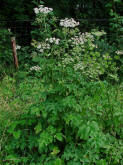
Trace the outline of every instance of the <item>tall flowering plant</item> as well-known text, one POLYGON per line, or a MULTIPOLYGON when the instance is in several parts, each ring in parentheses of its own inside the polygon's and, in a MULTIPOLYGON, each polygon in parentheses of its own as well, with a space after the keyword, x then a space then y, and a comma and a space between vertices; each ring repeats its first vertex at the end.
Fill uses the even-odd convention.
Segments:
MULTIPOLYGON (((23 102, 29 104, 25 109, 24 113, 19 117, 19 121, 13 123, 9 130, 10 136, 9 146, 7 149, 11 155, 6 159, 20 160, 19 164, 54 165, 62 165, 67 164, 72 165, 89 164, 87 165, 98 164, 106 164, 105 158, 110 149, 112 154, 112 148, 109 147, 109 143, 113 144, 112 137, 114 135, 119 135, 119 129, 115 132, 115 126, 117 121, 119 128, 121 125, 121 114, 113 116, 113 111, 116 112, 112 108, 114 105, 111 101, 111 109, 107 100, 110 101, 110 97, 107 82, 90 82, 90 80, 99 80, 99 75, 104 74, 109 68, 111 71, 112 59, 110 55, 100 51, 99 46, 95 41, 97 37, 99 41, 103 35, 104 31, 98 32, 94 31, 91 33, 87 32, 82 34, 78 29, 79 23, 73 19, 66 18, 61 20, 57 20, 53 13, 53 10, 43 6, 39 6, 39 8, 34 9, 36 16, 35 24, 38 28, 33 39, 32 44, 35 50, 32 53, 33 64, 36 64, 30 67, 30 74, 33 74, 33 77, 28 79, 20 84, 18 93, 23 102), (51 18, 54 18, 55 22, 54 25, 51 18), (103 103, 101 102, 102 98, 105 99, 103 103), (15 153, 13 158, 13 153, 11 154, 12 150, 15 153), (103 160, 102 151, 105 155, 103 160), (105 129, 109 128, 106 133, 105 129), (111 121, 115 121, 113 125, 111 121), (34 78, 34 75, 39 78, 34 78), (85 78, 89 80, 88 83, 85 78), (111 138, 109 135, 111 132, 111 138), (116 117, 118 118, 116 122, 116 117)), ((112 97, 116 101, 117 94, 112 97)))
POLYGON ((39 5, 39 7, 34 8, 34 13, 35 11, 36 17, 35 22, 32 24, 36 26, 36 29, 32 32, 33 36, 32 45, 35 49, 35 50, 32 54, 32 58, 35 63, 40 65, 43 69, 44 63, 48 64, 48 60, 49 59, 54 59, 51 61, 49 61, 49 63, 55 63, 53 64, 58 70, 58 67, 62 67, 62 70, 66 68, 74 69, 73 70, 74 72, 78 72, 86 77, 87 79, 92 80, 99 80, 101 75, 110 75, 111 77, 115 75, 115 79, 117 79, 117 74, 116 76, 117 68, 114 62, 113 61, 113 60, 109 53, 107 52, 102 51, 101 48, 98 43, 103 41, 103 37, 107 34, 103 31, 100 31, 94 30, 91 32, 83 32, 85 33, 80 32, 79 27, 80 23, 72 18, 59 19, 55 16, 52 8, 46 7, 43 5, 39 5), (43 61, 43 66, 42 64, 43 61))

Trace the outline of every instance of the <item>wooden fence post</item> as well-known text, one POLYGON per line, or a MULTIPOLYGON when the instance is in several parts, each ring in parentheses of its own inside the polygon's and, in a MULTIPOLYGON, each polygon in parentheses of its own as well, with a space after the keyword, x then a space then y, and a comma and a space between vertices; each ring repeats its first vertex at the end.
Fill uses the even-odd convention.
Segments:
POLYGON ((11 37, 12 48, 14 61, 14 64, 16 68, 17 70, 19 66, 18 64, 18 61, 16 47, 16 41, 15 37, 11 37))

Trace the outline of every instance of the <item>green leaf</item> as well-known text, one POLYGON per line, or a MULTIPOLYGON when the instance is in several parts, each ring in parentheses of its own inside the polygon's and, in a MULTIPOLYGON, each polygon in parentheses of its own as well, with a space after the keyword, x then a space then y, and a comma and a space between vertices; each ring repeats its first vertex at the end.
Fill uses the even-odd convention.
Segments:
POLYGON ((56 133, 55 138, 60 141, 63 141, 63 134, 61 133, 56 133))
POLYGON ((42 127, 41 123, 38 123, 34 129, 35 129, 36 134, 37 134, 42 131, 42 127))
POLYGON ((13 132, 13 135, 15 139, 19 139, 21 134, 21 131, 19 130, 15 132, 13 132))
POLYGON ((34 62, 39 62, 40 58, 39 57, 35 57, 31 60, 34 62))
POLYGON ((57 155, 60 151, 58 147, 54 147, 52 152, 50 153, 53 155, 57 155))
POLYGON ((58 157, 55 161, 54 165, 63 165, 62 160, 59 158, 58 157))
POLYGON ((81 127, 80 127, 78 132, 78 136, 79 135, 81 139, 87 140, 90 134, 90 127, 85 125, 81 127))

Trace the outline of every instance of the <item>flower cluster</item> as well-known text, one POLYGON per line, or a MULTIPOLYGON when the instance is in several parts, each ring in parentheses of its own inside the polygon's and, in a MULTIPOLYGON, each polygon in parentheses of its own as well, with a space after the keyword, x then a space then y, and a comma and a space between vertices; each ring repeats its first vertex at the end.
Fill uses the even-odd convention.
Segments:
POLYGON ((8 31, 11 32, 11 30, 12 29, 8 28, 8 31))
POLYGON ((94 41, 94 38, 92 34, 87 32, 83 33, 80 33, 72 38, 71 38, 70 42, 71 40, 74 45, 79 45, 77 44, 83 45, 86 41, 87 43, 88 39, 92 41, 94 41))
POLYGON ((53 11, 53 9, 51 8, 45 7, 42 5, 40 5, 39 8, 34 8, 35 15, 36 14, 42 13, 47 14, 53 11))
POLYGON ((73 37, 72 37, 70 41, 73 41, 71 42, 75 45, 81 44, 82 45, 86 42, 85 38, 81 35, 73 37))
POLYGON ((75 27, 79 25, 80 23, 75 21, 72 17, 71 19, 66 18, 61 20, 60 21, 60 26, 67 27, 75 27))
POLYGON ((93 41, 94 41, 94 37, 91 33, 87 32, 81 34, 85 37, 85 38, 90 40, 93 41))
POLYGON ((38 43, 37 46, 37 50, 38 48, 39 52, 43 53, 45 49, 46 50, 49 50, 50 48, 50 44, 46 43, 38 43))
POLYGON ((123 51, 121 50, 117 51, 116 50, 116 54, 123 55, 123 51))
POLYGON ((17 45, 16 46, 16 50, 20 50, 21 48, 21 46, 17 45))
POLYGON ((38 66, 34 66, 30 68, 30 71, 38 71, 42 69, 38 66))
POLYGON ((75 71, 79 70, 83 70, 85 67, 83 63, 82 62, 74 65, 74 69, 75 71))
POLYGON ((46 50, 49 50, 51 48, 51 44, 54 44, 59 45, 60 39, 56 38, 48 38, 44 41, 46 42, 38 42, 34 40, 33 39, 32 45, 38 49, 39 51, 39 52, 43 53, 45 49, 46 50))
POLYGON ((59 44, 60 40, 61 39, 55 38, 48 38, 47 37, 46 42, 48 41, 49 43, 53 43, 57 45, 59 44))

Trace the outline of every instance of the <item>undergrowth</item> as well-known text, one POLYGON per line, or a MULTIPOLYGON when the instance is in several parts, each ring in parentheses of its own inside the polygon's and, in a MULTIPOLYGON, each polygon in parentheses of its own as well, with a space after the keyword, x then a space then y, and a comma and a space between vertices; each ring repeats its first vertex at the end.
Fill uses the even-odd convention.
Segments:
POLYGON ((0 129, 1 133, 0 143, 1 155, 0 160, 2 165, 21 165, 19 164, 28 165, 60 165, 64 164, 73 165, 85 164, 113 165, 122 165, 123 135, 123 113, 122 109, 123 105, 123 89, 122 85, 112 86, 106 82, 86 82, 83 78, 78 75, 74 75, 69 72, 64 73, 64 77, 55 69, 52 75, 52 80, 45 82, 45 76, 40 79, 29 77, 17 85, 15 80, 8 77, 4 79, 0 86, 0 103, 1 115, 0 119, 1 125, 0 129))

